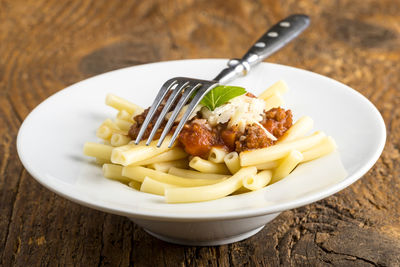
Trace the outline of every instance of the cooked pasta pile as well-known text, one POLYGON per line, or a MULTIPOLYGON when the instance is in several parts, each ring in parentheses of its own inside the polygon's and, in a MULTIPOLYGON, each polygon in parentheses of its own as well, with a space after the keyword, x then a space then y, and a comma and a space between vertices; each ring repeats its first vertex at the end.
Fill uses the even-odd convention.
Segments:
MULTIPOLYGON (((126 100, 114 95, 110 94, 106 96, 106 104, 118 110, 115 120, 107 119, 99 126, 96 135, 104 142, 100 143, 87 142, 84 146, 84 154, 96 158, 96 162, 102 166, 104 177, 119 181, 143 192, 164 196, 166 203, 178 203, 208 201, 224 197, 236 193, 248 192, 258 190, 278 181, 289 175, 297 165, 326 155, 337 149, 333 138, 319 131, 309 134, 313 127, 313 120, 307 116, 298 119, 273 145, 263 148, 239 152, 230 152, 223 148, 217 146, 212 148, 206 157, 192 156, 186 153, 177 141, 172 148, 168 148, 170 138, 166 138, 161 147, 156 148, 157 140, 146 146, 144 140, 138 145, 134 144, 128 134, 129 129, 135 122, 133 118, 143 112, 142 108, 126 100)), ((260 94, 257 99, 263 99, 269 109, 276 108, 283 105, 282 94, 287 91, 287 86, 283 81, 279 81, 260 94)))

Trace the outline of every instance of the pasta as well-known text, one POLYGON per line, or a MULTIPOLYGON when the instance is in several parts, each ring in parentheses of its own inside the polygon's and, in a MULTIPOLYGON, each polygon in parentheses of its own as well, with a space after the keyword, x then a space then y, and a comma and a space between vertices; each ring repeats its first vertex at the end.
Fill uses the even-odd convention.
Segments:
POLYGON ((127 132, 128 132, 132 124, 131 122, 121 119, 117 118, 115 119, 115 123, 122 131, 127 132))
POLYGON ((137 145, 133 144, 128 144, 124 146, 116 147, 118 148, 113 149, 111 156, 111 162, 119 164, 126 166, 132 164, 139 161, 145 160, 162 153, 170 149, 168 145, 170 138, 166 138, 164 142, 160 148, 156 147, 157 141, 153 141, 149 146, 142 144, 137 145))
POLYGON ((255 165, 258 170, 268 170, 273 169, 277 167, 279 162, 277 161, 279 160, 276 160, 272 161, 268 161, 263 163, 257 164, 255 165))
POLYGON ((302 137, 306 135, 313 127, 313 121, 310 117, 306 116, 300 118, 297 122, 290 127, 280 139, 277 143, 283 143, 297 139, 302 137))
POLYGON ((128 178, 123 176, 122 173, 122 166, 113 164, 103 164, 103 166, 102 168, 104 177, 114 180, 121 181, 119 182, 127 183, 131 181, 132 180, 128 178))
POLYGON ((266 186, 271 180, 272 176, 272 172, 269 170, 265 170, 263 171, 262 171, 253 176, 248 177, 244 179, 243 180, 243 186, 248 189, 253 191, 258 190, 266 186))
POLYGON ((271 183, 274 183, 282 179, 288 175, 289 175, 292 170, 303 160, 303 156, 302 153, 297 150, 291 150, 288 155, 283 158, 282 161, 278 166, 274 172, 271 183))
POLYGON ((128 101, 127 100, 112 94, 108 94, 106 97, 106 105, 110 106, 120 111, 124 110, 129 113, 132 114, 136 113, 140 113, 144 110, 139 106, 134 104, 128 101))
POLYGON ((266 100, 271 96, 276 93, 278 92, 281 94, 287 93, 288 89, 287 85, 283 80, 279 80, 279 81, 275 83, 259 95, 258 98, 266 100))
POLYGON ((102 165, 107 163, 111 163, 111 161, 106 159, 98 158, 96 158, 96 164, 101 165, 102 167, 102 165))
POLYGON ((214 147, 210 149, 208 160, 215 163, 223 163, 224 161, 225 156, 228 154, 226 150, 224 148, 218 147, 214 147))
POLYGON ((337 146, 335 142, 332 137, 329 136, 324 138, 321 142, 307 150, 302 153, 303 155, 303 162, 310 161, 328 154, 334 151, 337 147, 337 146))
POLYGON ((148 167, 158 171, 167 172, 168 172, 171 167, 183 168, 187 168, 188 166, 188 162, 185 160, 177 160, 175 161, 161 162, 149 164, 148 167))
POLYGON ((203 159, 199 157, 194 157, 190 160, 189 165, 190 167, 201 172, 206 173, 229 174, 230 173, 225 164, 216 163, 209 161, 203 159))
POLYGON ((104 160, 110 160, 113 148, 113 147, 108 145, 97 143, 90 142, 86 142, 84 145, 84 149, 83 152, 85 155, 97 158, 104 160))
POLYGON ((199 104, 190 118, 191 122, 190 126, 185 124, 186 135, 179 136, 179 141, 168 148, 171 136, 167 136, 160 148, 156 147, 158 140, 152 141, 148 147, 143 140, 137 145, 132 141, 144 118, 143 108, 113 94, 108 94, 105 103, 118 111, 114 119, 105 119, 96 131, 96 136, 102 139, 102 143, 85 142, 83 149, 85 155, 95 158, 96 163, 102 165, 103 177, 123 183, 140 192, 163 196, 167 203, 178 203, 208 201, 231 195, 259 190, 288 176, 299 164, 322 157, 334 151, 337 147, 333 138, 320 131, 307 135, 313 129, 313 120, 307 116, 301 117, 292 125, 291 112, 281 108, 284 102, 282 95, 289 89, 284 81, 278 81, 261 93, 258 98, 248 94, 236 97, 219 107, 212 109, 199 104), (204 151, 204 145, 210 146, 204 151))
POLYGON ((158 171, 140 166, 127 166, 122 169, 122 175, 132 179, 139 182, 143 182, 145 177, 149 177, 160 182, 166 183, 183 187, 196 186, 215 184, 216 183, 223 180, 223 179, 214 180, 210 179, 190 179, 177 176, 158 171))
POLYGON ((184 169, 175 167, 171 167, 168 171, 168 173, 174 175, 186 178, 199 179, 221 179, 226 177, 229 175, 220 174, 208 173, 204 173, 192 170, 184 169))
POLYGON ((270 96, 270 97, 265 100, 266 104, 266 108, 267 110, 281 106, 284 104, 284 101, 282 96, 280 92, 275 92, 275 93, 270 96))
POLYGON ((128 181, 128 186, 133 188, 138 191, 140 191, 140 186, 141 188, 142 183, 132 180, 129 182, 128 181))
POLYGON ((97 129, 96 136, 102 139, 107 140, 112 136, 113 132, 111 128, 105 125, 102 125, 97 129))
POLYGON ((240 168, 241 167, 240 164, 239 156, 237 152, 231 152, 224 157, 224 161, 227 167, 232 174, 236 173, 240 168))
POLYGON ((325 136, 325 134, 321 132, 317 132, 313 134, 313 135, 289 142, 281 144, 276 144, 276 145, 261 149, 250 151, 245 151, 240 154, 240 158, 241 166, 249 166, 259 164, 270 161, 276 160, 284 157, 288 153, 292 150, 304 151, 319 143, 325 136))
POLYGON ((130 164, 133 165, 146 165, 154 163, 172 161, 185 158, 189 155, 181 148, 179 147, 175 147, 171 149, 156 156, 140 161, 130 164))
POLYGON ((121 130, 116 123, 115 123, 109 119, 106 119, 99 127, 96 133, 97 137, 102 138, 100 139, 108 140, 110 139, 113 133, 127 134, 126 133, 126 132, 121 130))
POLYGON ((185 188, 181 187, 173 188, 165 188, 165 198, 167 203, 197 202, 211 200, 220 198, 228 195, 234 192, 239 189, 242 185, 242 180, 248 177, 255 175, 258 170, 254 167, 244 167, 231 177, 225 180, 218 183, 212 185, 193 187, 189 187, 185 188))
POLYGON ((121 110, 117 113, 116 118, 117 118, 121 120, 123 120, 127 121, 131 123, 134 123, 134 121, 131 113, 130 113, 125 110, 121 110))
POLYGON ((177 186, 165 183, 164 183, 157 181, 148 177, 145 177, 140 187, 140 191, 152 194, 161 195, 163 196, 165 193, 165 189, 168 188, 173 188, 177 186))
POLYGON ((117 147, 122 146, 128 144, 131 140, 128 136, 121 134, 117 133, 113 133, 111 137, 110 142, 112 146, 117 147))

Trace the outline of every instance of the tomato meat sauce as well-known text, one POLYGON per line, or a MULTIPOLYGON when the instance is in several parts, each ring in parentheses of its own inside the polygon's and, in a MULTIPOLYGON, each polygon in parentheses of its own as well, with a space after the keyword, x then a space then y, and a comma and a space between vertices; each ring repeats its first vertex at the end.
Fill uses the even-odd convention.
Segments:
MULTIPOLYGON (((187 123, 179 135, 178 139, 183 146, 186 152, 192 155, 201 156, 206 156, 210 149, 214 146, 222 146, 229 152, 235 151, 239 152, 267 147, 276 143, 276 141, 271 140, 260 126, 255 124, 249 125, 246 128, 244 133, 240 132, 237 127, 227 128, 226 124, 219 125, 211 128, 200 124, 200 122, 194 120, 191 122, 187 123)), ((260 123, 268 131, 274 135, 278 139, 292 126, 292 114, 290 110, 285 110, 281 108, 274 108, 264 113, 264 120, 260 123)))
MULTIPOLYGON (((217 146, 223 147, 229 152, 235 151, 239 153, 244 151, 262 148, 270 146, 277 142, 270 139, 260 125, 255 124, 247 125, 244 132, 240 132, 236 126, 228 128, 227 123, 218 125, 214 127, 210 126, 205 119, 201 119, 200 115, 197 115, 186 123, 183 128, 178 137, 179 142, 188 154, 205 158, 212 147, 217 146)), ((292 114, 291 110, 286 110, 279 107, 264 111, 263 118, 260 123, 264 128, 278 139, 292 126, 292 114)), ((140 128, 149 110, 147 108, 143 113, 134 117, 135 122, 129 130, 128 135, 134 140, 137 136, 140 128)), ((152 130, 153 126, 165 104, 161 103, 144 134, 143 138, 147 138, 152 130)), ((155 139, 159 138, 165 126, 166 121, 164 121, 155 135, 155 139)), ((172 133, 178 124, 177 121, 171 131, 172 133)), ((251 93, 247 93, 248 96, 255 97, 251 93)))

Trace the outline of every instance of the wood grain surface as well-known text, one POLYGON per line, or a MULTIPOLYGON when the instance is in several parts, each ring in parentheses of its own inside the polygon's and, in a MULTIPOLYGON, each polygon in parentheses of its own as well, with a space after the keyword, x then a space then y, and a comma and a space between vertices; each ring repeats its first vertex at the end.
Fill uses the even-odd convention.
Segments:
POLYGON ((272 0, 242 1, 195 1, 191 0, 169 1, 158 0, 126 1, 89 0, 81 1, 33 0, 0 0, 0 266, 245 266, 400 266, 400 15, 400 4, 398 0, 276 1, 272 0), (15 144, 18 128, 30 111, 47 97, 69 85, 91 76, 122 67, 158 61, 193 58, 227 58, 241 55, 247 48, 268 26, 292 13, 308 13, 313 21, 310 28, 293 43, 267 60, 310 70, 338 80, 356 89, 374 103, 382 114, 388 130, 387 142, 383 154, 374 167, 360 180, 346 189, 328 198, 307 206, 284 212, 253 237, 233 244, 213 247, 196 247, 172 245, 153 238, 126 218, 101 212, 78 205, 54 194, 37 183, 22 166, 18 158, 15 144))

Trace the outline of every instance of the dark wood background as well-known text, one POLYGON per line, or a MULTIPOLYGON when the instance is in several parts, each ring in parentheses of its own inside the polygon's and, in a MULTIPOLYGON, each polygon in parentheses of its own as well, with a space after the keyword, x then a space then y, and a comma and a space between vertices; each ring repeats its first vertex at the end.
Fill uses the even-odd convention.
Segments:
POLYGON ((400 266, 400 176, 400 2, 396 0, 276 1, 272 0, 242 1, 194 1, 190 0, 172 1, 153 0, 143 1, 114 1, 0 0, 0 266, 125 266, 129 265, 142 266, 241 266, 245 265, 282 266, 400 266), (18 129, 22 121, 33 108, 49 96, 69 85, 91 76, 122 67, 158 61, 192 58, 225 58, 240 56, 248 47, 270 25, 292 13, 307 13, 313 20, 310 28, 293 43, 267 60, 306 69, 334 78, 354 88, 371 100, 383 115, 388 131, 387 144, 381 157, 373 168, 360 180, 346 189, 322 201, 283 213, 256 235, 242 242, 214 247, 187 247, 169 244, 155 239, 124 217, 108 214, 77 205, 58 196, 39 185, 24 169, 17 156, 15 142, 18 129))

